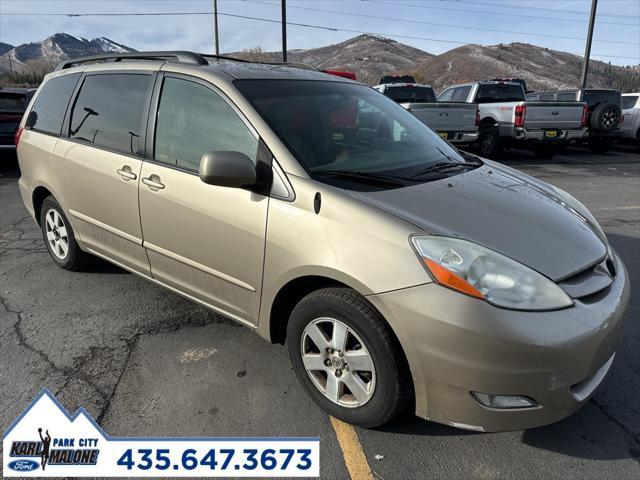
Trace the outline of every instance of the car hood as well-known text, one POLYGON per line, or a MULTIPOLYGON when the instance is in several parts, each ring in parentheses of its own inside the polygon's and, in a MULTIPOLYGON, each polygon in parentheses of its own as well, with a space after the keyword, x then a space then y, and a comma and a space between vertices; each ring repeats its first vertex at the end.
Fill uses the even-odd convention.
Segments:
POLYGON ((582 215, 583 206, 563 192, 530 176, 492 162, 483 166, 455 176, 398 189, 370 192, 350 191, 351 195, 380 208, 419 227, 434 235, 450 236, 468 240, 503 254, 532 268, 556 281, 578 272, 603 258, 607 252, 606 242, 589 223, 589 214, 582 215))

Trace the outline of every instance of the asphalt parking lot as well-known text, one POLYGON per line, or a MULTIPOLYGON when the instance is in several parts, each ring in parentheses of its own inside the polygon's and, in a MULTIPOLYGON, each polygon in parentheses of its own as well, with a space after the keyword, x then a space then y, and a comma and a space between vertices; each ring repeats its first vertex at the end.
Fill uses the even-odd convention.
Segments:
POLYGON ((374 478, 503 478, 640 479, 640 288, 640 155, 630 148, 599 156, 574 148, 550 160, 540 160, 525 152, 509 152, 503 162, 567 190, 592 210, 627 266, 634 289, 624 337, 611 372, 592 401, 572 417, 548 427, 498 434, 478 434, 430 423, 408 414, 378 430, 355 429, 356 437, 317 408, 297 384, 284 347, 269 345, 249 330, 119 268, 101 263, 88 272, 74 273, 58 269, 48 256, 39 230, 22 205, 17 188, 18 171, 10 158, 1 157, 0 178, 0 428, 4 431, 42 388, 48 387, 71 412, 84 405, 109 434, 121 436, 320 436, 322 478, 347 478, 356 466, 364 474, 370 469, 374 478))

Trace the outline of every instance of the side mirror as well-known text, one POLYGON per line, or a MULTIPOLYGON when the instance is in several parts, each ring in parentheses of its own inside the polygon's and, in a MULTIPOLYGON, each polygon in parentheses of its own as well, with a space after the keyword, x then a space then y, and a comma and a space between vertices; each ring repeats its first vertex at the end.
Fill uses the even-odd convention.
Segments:
POLYGON ((255 185, 257 180, 256 168, 252 160, 246 155, 242 153, 233 151, 212 151, 204 154, 201 159, 199 169, 199 175, 201 180, 207 184, 236 188, 246 187, 255 185))
POLYGON ((26 120, 25 123, 25 127, 28 129, 32 128, 36 125, 38 117, 37 112, 36 112, 32 110, 28 115, 26 120))

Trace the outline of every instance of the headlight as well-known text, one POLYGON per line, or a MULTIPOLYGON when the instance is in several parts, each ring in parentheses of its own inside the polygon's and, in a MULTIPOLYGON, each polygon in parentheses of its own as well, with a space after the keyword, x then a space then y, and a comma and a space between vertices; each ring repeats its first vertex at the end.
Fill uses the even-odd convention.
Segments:
POLYGON ((468 241, 448 237, 428 236, 414 236, 411 240, 419 257, 436 282, 458 291, 487 301, 501 307, 524 310, 552 310, 570 306, 574 303, 563 290, 550 280, 539 273, 503 255, 468 241))

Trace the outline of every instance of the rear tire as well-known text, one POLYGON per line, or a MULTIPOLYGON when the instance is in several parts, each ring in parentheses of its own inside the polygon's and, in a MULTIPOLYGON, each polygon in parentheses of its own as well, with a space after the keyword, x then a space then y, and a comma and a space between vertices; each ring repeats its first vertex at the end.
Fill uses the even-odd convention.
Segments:
POLYGON ((591 114, 590 121, 590 125, 593 130, 608 133, 619 127, 621 116, 620 108, 615 103, 604 103, 595 107, 595 108, 591 114))
POLYGON ((384 320, 365 298, 350 288, 326 288, 311 293, 302 299, 293 310, 287 329, 287 345, 292 365, 298 379, 313 401, 329 414, 348 423, 367 428, 377 427, 389 421, 405 408, 410 398, 411 385, 409 368, 400 345, 390 328, 384 320))
POLYGON ((497 127, 487 127, 481 132, 478 142, 478 149, 481 156, 487 158, 493 159, 498 157, 501 153, 501 149, 499 133, 497 127))
POLYGON ((71 226, 63 210, 53 196, 48 196, 43 202, 40 212, 40 224, 46 246, 54 262, 60 267, 67 270, 76 271, 85 268, 90 262, 91 256, 81 250, 75 239, 75 235, 71 226))

